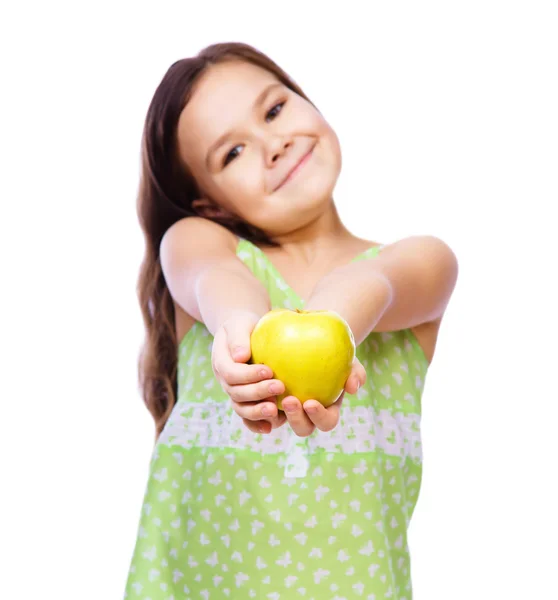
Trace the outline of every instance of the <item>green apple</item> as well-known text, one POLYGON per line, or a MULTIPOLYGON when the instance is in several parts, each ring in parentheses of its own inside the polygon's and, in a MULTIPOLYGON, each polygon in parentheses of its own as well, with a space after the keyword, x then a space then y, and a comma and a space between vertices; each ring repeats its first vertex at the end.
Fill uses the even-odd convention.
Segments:
POLYGON ((273 372, 275 378, 283 382, 286 388, 285 393, 278 396, 278 407, 282 410, 282 400, 289 395, 296 396, 302 403, 313 398, 326 407, 335 402, 339 397, 350 374, 355 356, 355 344, 353 334, 345 320, 337 312, 327 310, 313 311, 282 309, 274 309, 263 316, 256 325, 251 335, 251 362, 268 366, 273 372))

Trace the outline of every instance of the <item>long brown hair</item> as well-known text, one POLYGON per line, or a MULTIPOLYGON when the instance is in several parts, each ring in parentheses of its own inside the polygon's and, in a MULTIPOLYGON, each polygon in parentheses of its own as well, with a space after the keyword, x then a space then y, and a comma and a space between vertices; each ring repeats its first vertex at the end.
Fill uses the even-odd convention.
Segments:
MULTIPOLYGON (((196 56, 179 60, 170 66, 156 90, 148 109, 143 131, 141 154, 141 170, 137 204, 138 217, 145 239, 145 252, 137 283, 137 292, 145 328, 145 339, 139 355, 138 366, 139 387, 145 404, 154 419, 157 440, 176 402, 177 390, 177 346, 174 305, 162 272, 159 256, 159 247, 163 236, 169 227, 180 219, 198 214, 192 207, 192 202, 199 197, 199 190, 193 174, 180 162, 177 147, 177 129, 179 117, 195 90, 195 85, 210 66, 230 60, 243 60, 267 70, 286 86, 310 102, 298 85, 271 59, 251 46, 243 43, 217 43, 204 48, 196 56)), ((232 232, 256 244, 276 246, 274 242, 261 230, 232 215, 231 217, 211 217, 232 232)))

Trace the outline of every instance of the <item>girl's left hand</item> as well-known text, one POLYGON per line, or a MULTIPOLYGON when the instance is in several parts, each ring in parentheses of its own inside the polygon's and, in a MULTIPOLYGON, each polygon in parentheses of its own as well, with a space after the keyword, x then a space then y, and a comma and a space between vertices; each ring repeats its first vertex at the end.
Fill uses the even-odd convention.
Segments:
POLYGON ((325 432, 330 431, 335 428, 339 421, 340 409, 345 393, 355 394, 366 381, 366 372, 359 360, 355 358, 351 373, 348 378, 343 391, 340 396, 333 404, 326 408, 316 400, 306 400, 303 405, 295 396, 288 396, 282 400, 282 404, 287 420, 296 434, 301 437, 306 437, 312 434, 315 428, 325 432))

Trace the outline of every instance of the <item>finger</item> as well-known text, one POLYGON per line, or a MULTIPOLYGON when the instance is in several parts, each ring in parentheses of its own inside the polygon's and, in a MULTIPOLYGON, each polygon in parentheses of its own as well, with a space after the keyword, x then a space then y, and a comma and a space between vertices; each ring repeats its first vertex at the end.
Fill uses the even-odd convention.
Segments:
POLYGON ((320 431, 327 432, 335 428, 339 421, 340 413, 340 408, 344 395, 344 391, 337 401, 328 407, 326 408, 316 400, 309 400, 304 403, 303 408, 309 419, 320 431))
POLYGON ((310 435, 315 428, 315 426, 306 414, 299 400, 293 396, 287 396, 282 402, 282 406, 287 420, 296 434, 301 437, 306 437, 310 435))
POLYGON ((251 353, 250 335, 257 321, 250 322, 243 318, 237 318, 226 321, 223 325, 226 335, 228 348, 230 355, 235 362, 246 362, 250 359, 251 353))
POLYGON ((232 386, 255 384, 269 379, 273 376, 273 372, 267 367, 263 365, 249 365, 231 362, 227 364, 215 364, 216 375, 222 379, 227 385, 232 386))
POLYGON ((352 368, 351 372, 346 382, 344 387, 344 391, 351 394, 356 394, 366 381, 366 372, 364 368, 358 359, 355 359, 352 368))
POLYGON ((280 427, 286 423, 287 421, 285 413, 281 411, 279 411, 277 416, 274 418, 269 420, 272 426, 272 429, 276 429, 280 427))
POLYGON ((345 384, 343 391, 353 395, 358 392, 360 386, 360 382, 357 376, 352 372, 345 384))
POLYGON ((252 421, 243 419, 244 425, 251 431, 255 433, 259 433, 264 434, 270 433, 272 428, 269 422, 265 421, 252 421))
POLYGON ((286 423, 286 418, 284 413, 280 412, 276 417, 264 420, 255 421, 248 419, 243 419, 243 423, 247 428, 255 433, 264 433, 262 434, 270 433, 271 430, 278 428, 286 423))
MULTIPOLYGON (((247 418, 243 418, 243 422, 247 428, 255 433, 270 433, 271 430, 276 429, 281 426, 286 422, 286 418, 283 412, 277 411, 277 416, 265 419, 255 420, 247 418)), ((240 410, 246 408, 245 405, 237 405, 240 410)), ((274 405, 276 406, 275 400, 273 400, 274 405)))
POLYGON ((273 419, 278 416, 278 409, 275 401, 273 401, 242 403, 233 402, 233 409, 241 418, 254 421, 273 419))
POLYGON ((271 396, 284 393, 285 387, 283 383, 275 378, 270 380, 262 381, 258 383, 246 385, 230 386, 225 390, 234 402, 242 403, 247 402, 255 402, 263 400, 271 396))
POLYGON ((233 361, 230 355, 226 340, 224 335, 216 335, 213 346, 212 355, 213 369, 217 377, 224 380, 227 385, 242 385, 254 383, 273 377, 273 373, 271 369, 265 365, 259 364, 250 365, 242 363, 237 363, 233 361))
POLYGON ((360 385, 361 388, 366 382, 367 378, 367 374, 366 370, 362 364, 361 365, 360 361, 356 360, 356 367, 358 374, 360 385))

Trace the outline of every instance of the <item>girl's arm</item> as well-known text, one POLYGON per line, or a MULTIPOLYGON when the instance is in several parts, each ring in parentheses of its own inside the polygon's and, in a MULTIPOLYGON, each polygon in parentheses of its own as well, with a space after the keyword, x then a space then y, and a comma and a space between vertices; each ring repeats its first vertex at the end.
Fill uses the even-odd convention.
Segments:
POLYGON ((255 432, 268 433, 285 422, 285 416, 279 413, 273 396, 285 392, 284 383, 273 378, 272 370, 262 365, 245 364, 250 357, 250 334, 260 317, 271 309, 267 290, 236 255, 236 236, 217 224, 198 217, 189 217, 176 222, 165 234, 160 245, 160 259, 165 280, 174 301, 180 305, 187 314, 204 324, 214 337, 212 352, 212 368, 221 386, 231 399, 233 407, 248 428, 255 432))
POLYGON ((414 236, 386 246, 376 258, 351 263, 335 269, 319 282, 306 304, 305 310, 334 310, 347 321, 354 335, 356 345, 360 344, 372 331, 394 331, 409 328, 435 320, 442 315, 448 303, 456 283, 458 272, 458 263, 455 255, 445 242, 433 236, 414 236))
POLYGON ((205 325, 212 335, 236 312, 253 313, 258 319, 271 309, 268 291, 236 255, 236 237, 229 231, 217 224, 199 217, 189 217, 179 221, 169 228, 163 237, 160 247, 161 263, 166 282, 172 297, 188 314, 205 325))

